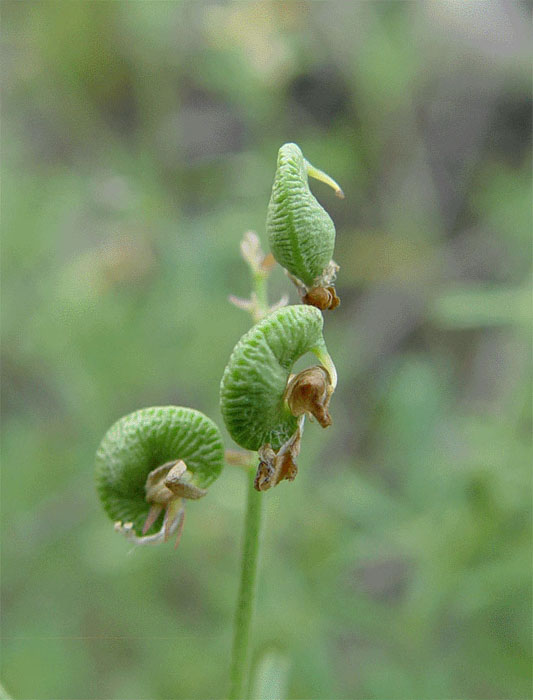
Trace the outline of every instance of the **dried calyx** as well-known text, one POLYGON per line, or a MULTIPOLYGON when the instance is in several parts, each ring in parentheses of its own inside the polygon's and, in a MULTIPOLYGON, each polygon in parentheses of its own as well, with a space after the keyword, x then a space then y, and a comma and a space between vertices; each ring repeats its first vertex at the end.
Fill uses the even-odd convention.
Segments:
POLYGON ((334 284, 340 266, 332 260, 326 267, 321 275, 315 279, 311 286, 307 286, 303 281, 286 271, 287 275, 295 285, 302 301, 305 304, 313 306, 323 311, 336 309, 340 304, 340 299, 337 294, 334 284))
POLYGON ((328 409, 330 400, 334 387, 328 371, 323 366, 315 366, 304 370, 290 378, 286 390, 285 399, 292 414, 299 418, 296 431, 281 447, 277 452, 273 450, 270 444, 263 445, 258 452, 260 460, 254 484, 257 491, 264 491, 269 489, 285 479, 292 481, 298 472, 296 459, 300 451, 301 441, 306 415, 313 416, 324 429, 333 423, 328 409))
POLYGON ((302 297, 302 303, 314 306, 322 310, 333 310, 339 306, 340 300, 336 293, 335 286, 321 287, 317 286, 309 289, 302 297))

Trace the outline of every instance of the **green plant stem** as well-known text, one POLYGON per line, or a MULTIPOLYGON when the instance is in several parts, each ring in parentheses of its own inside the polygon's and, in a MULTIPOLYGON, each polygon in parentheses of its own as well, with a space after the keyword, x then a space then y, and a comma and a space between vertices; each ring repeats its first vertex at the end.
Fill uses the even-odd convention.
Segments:
MULTIPOLYGON (((234 622, 234 632, 230 678, 229 700, 244 700, 246 691, 248 677, 249 641, 255 601, 259 550, 263 505, 263 494, 255 490, 254 485, 256 463, 248 465, 247 504, 244 526, 240 585, 234 622)), ((265 316, 269 311, 267 281, 268 274, 261 270, 244 256, 250 268, 257 307, 252 313, 255 323, 265 316)), ((259 254, 263 259, 263 254, 259 247, 259 254)))
POLYGON ((260 318, 265 316, 268 312, 267 276, 262 272, 256 272, 253 274, 254 290, 257 298, 258 306, 258 315, 260 318))
POLYGON ((239 594, 235 617, 235 621, 230 684, 229 700, 244 700, 246 686, 249 654, 248 645, 255 602, 258 558, 263 505, 263 495, 254 489, 255 470, 250 469, 248 474, 247 505, 243 541, 242 564, 239 594))

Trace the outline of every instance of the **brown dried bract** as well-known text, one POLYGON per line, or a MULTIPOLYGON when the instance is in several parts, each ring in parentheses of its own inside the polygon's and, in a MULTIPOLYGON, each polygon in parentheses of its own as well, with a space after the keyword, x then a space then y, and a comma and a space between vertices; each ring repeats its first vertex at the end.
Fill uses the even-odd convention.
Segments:
POLYGON ((299 420, 297 429, 293 435, 287 441, 276 453, 268 443, 264 445, 259 449, 258 453, 260 461, 254 483, 255 489, 259 491, 265 491, 276 485, 283 480, 294 481, 298 470, 295 459, 299 454, 303 429, 303 417, 299 420))
POLYGON ((286 392, 286 399, 292 414, 297 417, 307 413, 313 415, 324 429, 333 423, 328 408, 332 392, 331 381, 328 373, 322 366, 316 366, 304 370, 289 380, 286 392))
POLYGON ((293 458, 293 452, 287 452, 279 457, 280 462, 279 471, 279 477, 277 483, 283 480, 287 480, 292 481, 294 480, 298 471, 297 465, 293 458))
POLYGON ((333 310, 340 305, 340 300, 336 293, 335 287, 331 286, 325 287, 317 286, 309 289, 302 297, 303 303, 313 306, 322 310, 333 310))

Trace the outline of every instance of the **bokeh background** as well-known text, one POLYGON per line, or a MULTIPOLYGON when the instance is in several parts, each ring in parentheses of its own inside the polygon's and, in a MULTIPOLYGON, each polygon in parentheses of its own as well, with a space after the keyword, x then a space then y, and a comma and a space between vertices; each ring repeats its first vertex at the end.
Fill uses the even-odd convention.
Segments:
MULTIPOLYGON (((266 494, 267 508, 253 649, 253 664, 274 674, 286 698, 422 699, 531 697, 530 343, 531 289, 531 107, 530 2, 12 2, 2 2, 4 87, 2 134, 3 325, 2 678, 16 699, 221 698, 226 692, 245 490, 242 472, 228 466, 205 500, 190 507, 180 549, 165 546, 133 552, 102 513, 93 487, 93 456, 101 436, 115 419, 142 406, 172 403, 194 406, 219 421, 218 383, 232 347, 251 322, 226 297, 249 294, 249 278, 237 248, 245 230, 256 230, 265 244, 265 215, 279 145, 296 140, 310 161, 339 180, 347 196, 342 202, 321 182, 312 188, 336 222, 341 308, 325 317, 326 339, 341 379, 332 403, 334 425, 325 432, 312 425, 306 430, 298 478, 266 494)), ((271 280, 271 301, 292 290, 278 267, 271 280)))

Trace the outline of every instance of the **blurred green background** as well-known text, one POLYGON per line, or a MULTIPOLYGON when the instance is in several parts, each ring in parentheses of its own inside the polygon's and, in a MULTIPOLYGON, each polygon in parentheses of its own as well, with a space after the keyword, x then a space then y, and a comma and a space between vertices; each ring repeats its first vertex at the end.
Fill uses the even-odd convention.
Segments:
MULTIPOLYGON (((194 406, 220 422, 217 386, 232 347, 250 324, 248 316, 227 303, 228 294, 248 295, 249 277, 237 250, 244 231, 254 229, 262 238, 278 146, 296 140, 310 161, 339 180, 347 196, 342 203, 320 182, 311 186, 336 223, 341 308, 325 317, 325 334, 341 380, 331 405, 334 425, 325 432, 312 425, 306 429, 298 478, 268 493, 253 652, 255 666, 268 651, 272 676, 287 674, 287 698, 531 698, 531 478, 530 473, 531 157, 530 2, 2 2, 4 89, 2 132, 3 324, 2 681, 16 699, 221 698, 226 690, 233 611, 237 590, 245 486, 242 473, 228 466, 202 503, 191 504, 180 549, 164 546, 132 552, 105 517, 93 487, 93 457, 100 438, 115 419, 142 406, 172 403, 194 406)), ((271 282, 272 303, 291 287, 278 267, 271 282)))

